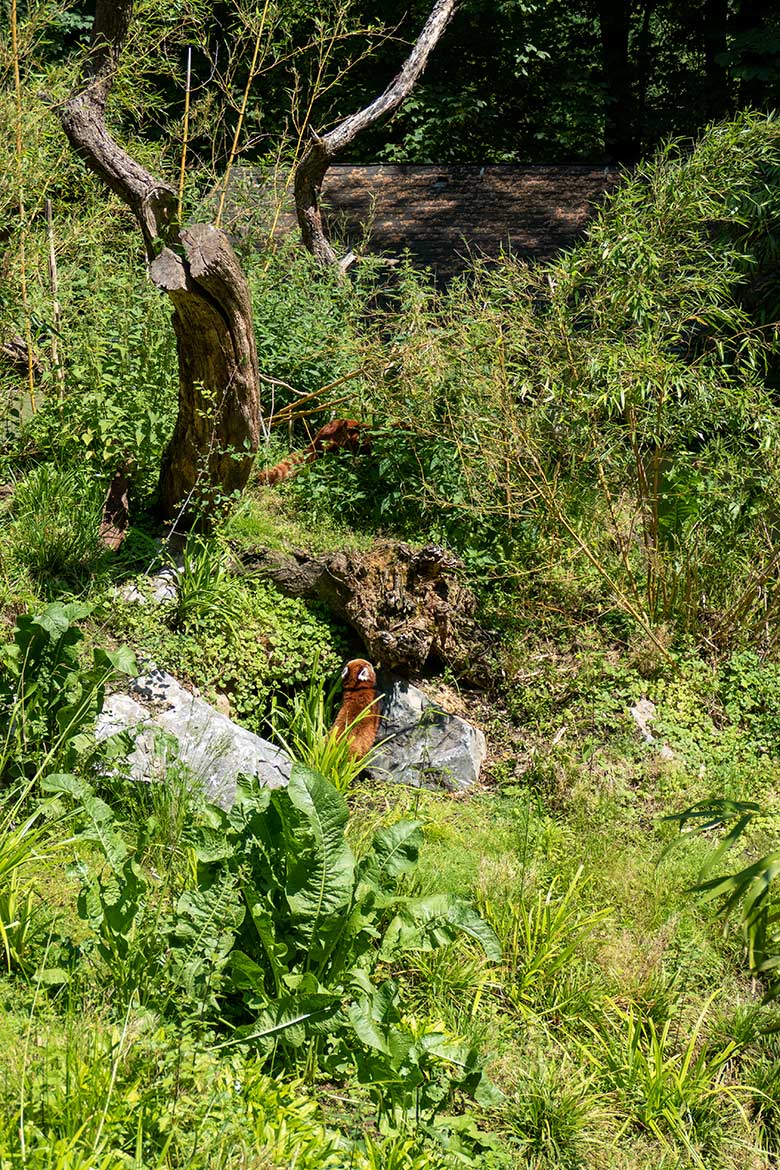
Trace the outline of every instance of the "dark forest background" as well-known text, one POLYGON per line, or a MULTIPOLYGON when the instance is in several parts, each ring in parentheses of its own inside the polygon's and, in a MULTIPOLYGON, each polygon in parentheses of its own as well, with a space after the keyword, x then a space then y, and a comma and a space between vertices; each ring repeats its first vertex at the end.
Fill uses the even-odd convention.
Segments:
MULTIPOLYGON (((743 108, 776 109, 780 101, 780 7, 772 0, 580 0, 571 3, 513 0, 464 0, 415 91, 392 122, 362 136, 344 162, 596 162, 630 164, 669 137, 692 137, 708 122, 728 117, 743 108)), ((252 144, 243 154, 260 158, 291 123, 291 95, 297 100, 298 114, 320 129, 369 101, 395 73, 426 17, 429 0, 357 0, 349 6, 289 0, 270 37, 278 67, 266 69, 253 83, 246 117, 252 144), (329 51, 328 87, 315 93, 315 80, 326 26, 330 37, 340 29, 329 51)), ((217 3, 192 13, 193 84, 200 87, 200 138, 193 143, 213 166, 228 149, 251 55, 242 51, 258 6, 217 3), (214 80, 226 78, 233 101, 214 80)), ((183 111, 181 16, 186 3, 170 5, 171 44, 166 44, 164 27, 144 83, 154 95, 161 134, 183 111)), ((94 5, 82 2, 59 16, 49 31, 49 57, 66 58, 86 38, 94 5)))

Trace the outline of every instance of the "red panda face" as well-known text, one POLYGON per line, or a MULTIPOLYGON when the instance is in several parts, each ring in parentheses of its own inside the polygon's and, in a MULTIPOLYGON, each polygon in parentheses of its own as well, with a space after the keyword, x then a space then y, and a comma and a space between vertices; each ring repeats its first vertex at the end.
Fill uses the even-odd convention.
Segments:
POLYGON ((347 662, 342 672, 342 678, 345 690, 366 687, 373 688, 376 684, 376 675, 372 664, 364 659, 355 659, 347 662))

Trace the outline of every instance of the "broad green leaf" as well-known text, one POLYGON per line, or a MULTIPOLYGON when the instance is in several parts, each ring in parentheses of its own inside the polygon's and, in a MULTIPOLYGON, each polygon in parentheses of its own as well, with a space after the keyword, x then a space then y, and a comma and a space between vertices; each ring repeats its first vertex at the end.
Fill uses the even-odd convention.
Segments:
POLYGON ((265 980, 266 974, 262 967, 243 952, 235 949, 230 954, 230 972, 234 988, 241 990, 248 990, 256 994, 265 995, 265 980))
POLYGON ((272 800, 282 819, 287 865, 286 897, 291 913, 291 921, 302 944, 309 947, 308 965, 314 965, 329 951, 350 908, 354 889, 355 867, 354 857, 345 837, 348 809, 346 801, 326 779, 301 764, 293 767, 288 787, 273 792, 272 800))
POLYGON ((91 795, 93 790, 89 784, 81 778, 69 773, 51 773, 44 777, 40 784, 43 791, 59 794, 66 794, 78 800, 82 800, 86 795, 91 795))
POLYGON ((265 901, 255 890, 245 890, 244 895, 252 922, 267 958, 277 992, 279 991, 289 955, 289 949, 284 940, 278 937, 277 929, 283 926, 268 897, 265 901))
POLYGON ((394 825, 379 829, 374 837, 371 852, 360 863, 360 879, 369 881, 379 889, 384 891, 390 884, 394 887, 396 879, 403 874, 413 871, 417 865, 419 857, 419 851, 424 839, 421 822, 416 821, 400 821, 394 825))
POLYGON ((134 652, 128 647, 123 645, 114 650, 105 650, 101 648, 96 648, 93 653, 95 667, 107 674, 117 673, 132 677, 138 676, 139 671, 138 664, 134 652))
POLYGON ((200 944, 226 932, 235 932, 241 924, 245 915, 245 909, 231 874, 225 874, 220 881, 216 881, 210 887, 183 891, 176 904, 177 916, 175 930, 179 937, 187 938, 200 944))
POLYGON ((380 952, 380 958, 387 959, 405 950, 430 951, 448 944, 461 934, 466 934, 479 943, 488 959, 498 962, 502 956, 501 946, 495 933, 471 905, 456 897, 448 894, 437 894, 407 901, 387 928, 380 952))
POLYGON ((203 864, 207 864, 232 858, 235 848, 234 843, 227 834, 223 826, 202 825, 198 827, 193 845, 193 850, 198 861, 203 864))
POLYGON ((293 1047, 299 1047, 304 1044, 311 1033, 330 1031, 330 1022, 339 1010, 340 1004, 338 996, 326 994, 295 995, 283 997, 275 1001, 265 1010, 259 1012, 254 1022, 236 1030, 233 1039, 216 1047, 224 1047, 237 1043, 255 1043, 263 1050, 271 1047, 274 1042, 280 1039, 293 1047))

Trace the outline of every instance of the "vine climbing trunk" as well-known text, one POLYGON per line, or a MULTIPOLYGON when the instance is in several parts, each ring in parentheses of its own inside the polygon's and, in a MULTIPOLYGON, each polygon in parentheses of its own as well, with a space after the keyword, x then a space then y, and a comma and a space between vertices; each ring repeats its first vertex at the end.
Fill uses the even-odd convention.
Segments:
POLYGON ((179 368, 178 417, 172 437, 163 456, 159 480, 159 510, 166 519, 212 509, 245 486, 260 437, 259 384, 250 292, 237 258, 225 234, 212 224, 196 224, 179 230, 176 189, 151 174, 115 142, 105 127, 105 110, 132 17, 133 0, 97 0, 90 48, 74 94, 56 110, 70 144, 83 160, 133 211, 143 236, 152 281, 171 298, 179 368))
POLYGON ((320 193, 326 172, 337 156, 352 143, 361 132, 395 111, 409 95, 426 67, 429 57, 445 30, 457 6, 458 0, 436 0, 428 18, 401 70, 385 91, 366 107, 349 116, 327 133, 321 136, 311 131, 311 140, 294 169, 294 186, 296 213, 304 244, 322 265, 335 265, 340 262, 325 233, 320 204, 320 193))

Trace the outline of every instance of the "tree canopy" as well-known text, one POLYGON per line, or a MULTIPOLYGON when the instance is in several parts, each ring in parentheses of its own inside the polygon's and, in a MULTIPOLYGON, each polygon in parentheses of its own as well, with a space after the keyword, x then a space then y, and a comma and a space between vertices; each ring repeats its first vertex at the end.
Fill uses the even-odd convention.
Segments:
MULTIPOLYGON (((569 4, 524 0, 463 0, 414 95, 395 116, 391 132, 382 124, 353 144, 345 162, 633 162, 668 137, 693 137, 704 125, 750 106, 771 110, 780 102, 780 14, 771 0, 576 0, 569 4)), ((151 2, 142 5, 137 20, 148 30, 146 59, 135 100, 150 102, 161 129, 182 117, 184 54, 192 48, 194 148, 211 161, 227 155, 250 70, 253 74, 246 110, 247 152, 259 158, 277 145, 281 128, 297 134, 308 125, 326 128, 371 100, 393 76, 427 17, 428 0, 384 0, 380 10, 367 0, 334 0, 322 5, 306 0, 278 0, 263 7, 240 2, 206 5, 197 0, 177 0, 164 6, 151 2)), ((76 51, 88 35, 93 4, 80 0, 51 24, 49 53, 56 58, 76 51)))

